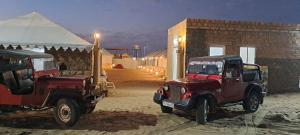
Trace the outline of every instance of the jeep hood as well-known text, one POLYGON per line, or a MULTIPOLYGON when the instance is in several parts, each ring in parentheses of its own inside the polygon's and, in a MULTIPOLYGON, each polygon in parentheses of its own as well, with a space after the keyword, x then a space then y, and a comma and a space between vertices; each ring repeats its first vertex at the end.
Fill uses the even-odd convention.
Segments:
POLYGON ((63 81, 82 81, 86 79, 83 77, 46 77, 42 79, 50 80, 63 81))
POLYGON ((43 78, 39 78, 39 82, 40 81, 48 83, 49 86, 53 88, 68 89, 83 89, 84 87, 84 83, 83 83, 85 79, 86 78, 80 77, 41 77, 43 78))
POLYGON ((191 91, 198 90, 215 90, 220 88, 221 87, 221 83, 220 80, 216 79, 191 79, 186 78, 182 79, 179 79, 168 82, 168 84, 172 85, 183 86, 187 88, 189 88, 187 89, 191 91))

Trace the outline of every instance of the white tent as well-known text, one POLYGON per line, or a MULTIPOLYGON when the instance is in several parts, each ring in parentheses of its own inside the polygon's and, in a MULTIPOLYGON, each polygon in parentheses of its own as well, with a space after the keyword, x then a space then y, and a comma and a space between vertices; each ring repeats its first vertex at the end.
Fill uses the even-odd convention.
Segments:
POLYGON ((61 46, 64 49, 70 48, 74 51, 77 47, 81 51, 85 49, 89 51, 91 49, 92 45, 88 42, 82 39, 76 35, 62 27, 51 21, 39 13, 33 12, 33 13, 8 20, 0 21, 0 45, 2 45, 6 48, 10 45, 14 47, 14 48, 20 45, 23 48, 43 48, 45 47, 49 49, 53 47, 58 50, 61 46))

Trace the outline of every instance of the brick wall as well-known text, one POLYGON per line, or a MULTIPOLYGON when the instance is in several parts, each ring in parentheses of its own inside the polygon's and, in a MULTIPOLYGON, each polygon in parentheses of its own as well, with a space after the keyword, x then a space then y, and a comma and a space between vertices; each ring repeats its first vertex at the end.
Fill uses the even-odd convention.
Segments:
POLYGON ((271 59, 265 58, 257 58, 256 61, 258 64, 268 66, 268 86, 270 93, 281 93, 286 92, 299 91, 299 85, 300 69, 299 71, 300 63, 300 59, 281 59, 269 58, 271 59))

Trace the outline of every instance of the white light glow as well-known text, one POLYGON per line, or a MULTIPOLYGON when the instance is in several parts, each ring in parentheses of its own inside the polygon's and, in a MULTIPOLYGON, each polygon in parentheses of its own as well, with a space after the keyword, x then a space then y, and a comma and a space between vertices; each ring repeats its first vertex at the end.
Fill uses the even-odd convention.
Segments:
POLYGON ((100 38, 100 34, 98 33, 94 33, 94 38, 100 39, 98 38, 100 38))

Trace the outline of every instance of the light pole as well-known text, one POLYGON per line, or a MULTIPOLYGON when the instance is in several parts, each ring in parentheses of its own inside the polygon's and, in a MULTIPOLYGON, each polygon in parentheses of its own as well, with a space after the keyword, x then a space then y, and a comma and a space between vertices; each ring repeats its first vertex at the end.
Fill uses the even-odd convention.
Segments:
POLYGON ((98 87, 101 83, 102 67, 102 55, 100 47, 100 34, 98 33, 94 33, 94 42, 92 57, 92 74, 94 82, 94 84, 98 85, 98 87))

